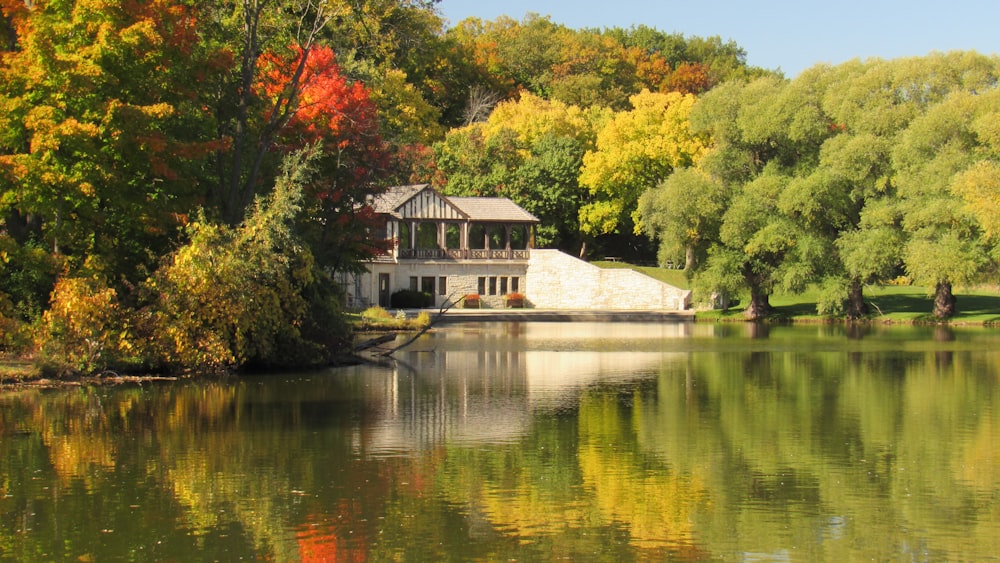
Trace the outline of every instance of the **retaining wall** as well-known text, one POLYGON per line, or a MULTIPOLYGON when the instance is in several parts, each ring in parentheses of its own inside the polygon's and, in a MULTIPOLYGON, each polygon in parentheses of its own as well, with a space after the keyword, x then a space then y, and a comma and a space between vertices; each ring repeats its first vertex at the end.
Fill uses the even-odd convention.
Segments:
POLYGON ((630 269, 609 269, 597 267, 557 250, 533 249, 527 270, 526 295, 531 306, 537 308, 568 309, 638 310, 684 310, 690 307, 691 291, 680 289, 630 269))

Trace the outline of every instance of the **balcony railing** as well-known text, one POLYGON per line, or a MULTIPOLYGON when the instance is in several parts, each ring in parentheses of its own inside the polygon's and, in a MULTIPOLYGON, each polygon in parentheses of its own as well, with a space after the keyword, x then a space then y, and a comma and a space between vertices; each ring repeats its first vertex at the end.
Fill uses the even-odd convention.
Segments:
POLYGON ((442 259, 465 260, 528 260, 530 256, 530 249, 473 249, 398 249, 398 259, 442 259))

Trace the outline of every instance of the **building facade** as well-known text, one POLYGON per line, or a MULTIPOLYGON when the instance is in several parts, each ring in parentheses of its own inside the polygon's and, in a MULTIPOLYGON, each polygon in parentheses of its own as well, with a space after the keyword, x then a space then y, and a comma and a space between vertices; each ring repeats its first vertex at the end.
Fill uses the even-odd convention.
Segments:
POLYGON ((427 184, 392 187, 371 203, 379 219, 380 233, 388 243, 387 253, 367 263, 367 273, 346 278, 348 306, 360 309, 375 305, 390 308, 392 293, 407 289, 425 292, 434 296, 434 306, 439 307, 458 302, 467 295, 478 294, 484 307, 503 307, 508 294, 524 294, 528 266, 537 218, 506 198, 446 197, 427 184))
POLYGON ((373 237, 386 241, 386 253, 366 263, 366 272, 359 274, 343 274, 340 281, 346 292, 346 306, 358 310, 377 305, 386 308, 392 307, 392 294, 402 290, 415 290, 433 295, 435 308, 461 304, 465 296, 476 295, 482 308, 502 308, 513 302, 508 299, 512 294, 523 297, 522 306, 551 309, 630 310, 682 310, 690 308, 691 292, 674 287, 629 269, 605 270, 556 250, 533 250, 534 232, 540 220, 507 198, 444 196, 427 184, 392 187, 370 204, 380 221, 373 237))

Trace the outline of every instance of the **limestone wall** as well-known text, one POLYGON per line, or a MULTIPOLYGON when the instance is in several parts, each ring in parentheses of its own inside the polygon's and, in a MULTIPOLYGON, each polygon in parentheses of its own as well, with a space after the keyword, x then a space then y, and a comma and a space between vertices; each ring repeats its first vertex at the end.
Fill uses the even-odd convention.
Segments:
POLYGON ((425 278, 432 278, 436 307, 442 306, 449 298, 456 300, 467 294, 481 294, 484 308, 503 308, 505 304, 503 294, 516 292, 524 294, 528 302, 526 306, 541 309, 598 310, 684 310, 690 308, 690 291, 680 289, 629 269, 602 269, 557 250, 532 249, 528 263, 513 261, 418 261, 399 263, 371 263, 368 272, 356 275, 343 275, 338 280, 344 289, 347 307, 360 310, 379 302, 378 274, 388 274, 390 293, 409 288, 413 277, 421 287, 425 278), (480 291, 480 278, 486 283, 480 291))
POLYGON ((545 250, 533 249, 528 268, 526 294, 531 306, 537 308, 627 310, 631 309, 650 310, 682 310, 690 307, 690 291, 677 288, 630 269, 602 269, 556 250, 545 250))

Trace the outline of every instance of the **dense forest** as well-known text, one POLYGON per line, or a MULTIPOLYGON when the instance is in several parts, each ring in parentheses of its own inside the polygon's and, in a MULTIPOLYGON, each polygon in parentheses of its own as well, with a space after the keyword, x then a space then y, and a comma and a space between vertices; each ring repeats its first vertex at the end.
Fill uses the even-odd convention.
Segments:
POLYGON ((332 272, 361 268, 361 260, 381 252, 365 202, 392 184, 431 182, 446 194, 508 196, 542 219, 536 243, 586 257, 613 254, 637 260, 681 261, 700 296, 750 295, 749 317, 765 316, 771 291, 823 287, 822 314, 864 316, 863 286, 902 277, 936 289, 935 313, 944 318, 955 312, 951 285, 978 281, 995 269, 1000 199, 999 59, 974 53, 953 53, 893 61, 872 60, 814 67, 794 79, 746 64, 746 53, 734 42, 667 33, 645 26, 574 30, 538 15, 446 23, 430 0, 131 0, 0 0, 0 350, 28 352, 54 373, 112 369, 179 370, 324 363, 344 348, 348 332, 332 272))

